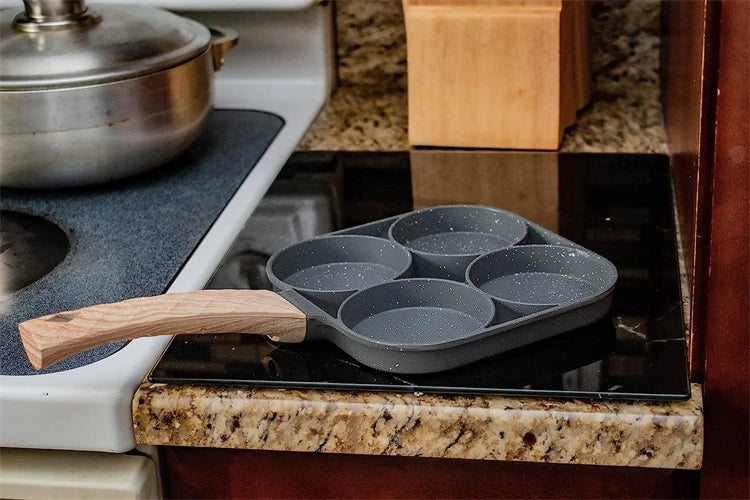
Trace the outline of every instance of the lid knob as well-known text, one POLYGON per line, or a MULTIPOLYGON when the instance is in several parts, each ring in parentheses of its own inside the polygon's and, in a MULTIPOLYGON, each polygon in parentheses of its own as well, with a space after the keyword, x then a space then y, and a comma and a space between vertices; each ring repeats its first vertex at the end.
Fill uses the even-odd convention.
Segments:
POLYGON ((101 19, 96 13, 87 9, 84 0, 23 0, 25 7, 25 12, 18 14, 14 19, 14 27, 19 30, 27 32, 36 32, 46 30, 52 30, 69 29, 75 27, 85 27, 97 22, 101 19))

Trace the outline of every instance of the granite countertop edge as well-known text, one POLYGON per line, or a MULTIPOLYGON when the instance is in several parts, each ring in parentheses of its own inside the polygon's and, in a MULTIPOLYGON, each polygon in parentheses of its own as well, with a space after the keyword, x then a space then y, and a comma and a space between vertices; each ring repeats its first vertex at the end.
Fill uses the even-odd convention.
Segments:
POLYGON ((135 394, 132 407, 135 438, 138 444, 263 450, 517 461, 678 469, 697 469, 701 468, 703 445, 703 416, 701 386, 692 383, 690 400, 670 402, 640 402, 544 399, 492 396, 458 396, 410 393, 351 392, 254 388, 231 386, 199 386, 159 384, 144 382, 135 394))

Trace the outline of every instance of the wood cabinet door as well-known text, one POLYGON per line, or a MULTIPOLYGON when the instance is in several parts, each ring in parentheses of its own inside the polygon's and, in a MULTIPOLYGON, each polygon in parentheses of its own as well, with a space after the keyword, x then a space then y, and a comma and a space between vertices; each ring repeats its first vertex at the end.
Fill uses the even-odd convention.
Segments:
POLYGON ((168 447, 164 451, 167 472, 168 496, 174 498, 556 498, 693 498, 697 495, 698 471, 493 461, 314 453, 168 447))

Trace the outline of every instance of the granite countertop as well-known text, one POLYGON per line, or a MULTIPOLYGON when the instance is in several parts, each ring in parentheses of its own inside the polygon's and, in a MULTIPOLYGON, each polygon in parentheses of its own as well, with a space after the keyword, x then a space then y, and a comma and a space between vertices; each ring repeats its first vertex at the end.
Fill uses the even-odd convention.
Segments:
POLYGON ((406 151, 410 149, 408 139, 407 94, 405 90, 372 86, 342 86, 337 88, 326 106, 303 139, 297 150, 342 151, 406 151))
MULTIPOLYGON (((566 152, 622 152, 667 153, 666 140, 660 98, 659 75, 660 19, 659 1, 591 2, 592 73, 594 86, 592 101, 578 113, 576 123, 567 129, 559 150, 566 152)), ((300 150, 400 151, 409 150, 407 96, 405 81, 406 67, 405 37, 400 2, 368 2, 355 0, 337 3, 338 69, 339 85, 329 102, 300 145, 300 150)))
POLYGON ((491 396, 445 396, 416 393, 363 393, 169 385, 145 382, 138 390, 133 401, 134 432, 138 444, 379 455, 434 457, 663 468, 698 469, 701 465, 703 441, 703 424, 701 387, 694 383, 691 397, 689 401, 656 403, 540 399, 491 396))

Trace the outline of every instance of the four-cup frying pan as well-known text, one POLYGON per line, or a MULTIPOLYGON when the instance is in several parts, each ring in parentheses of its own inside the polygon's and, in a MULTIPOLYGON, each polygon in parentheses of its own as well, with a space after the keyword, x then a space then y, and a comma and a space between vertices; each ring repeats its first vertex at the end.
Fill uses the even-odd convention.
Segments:
POLYGON ((596 321, 608 311, 617 274, 611 262, 509 212, 486 207, 461 205, 431 208, 306 241, 282 250, 269 260, 266 273, 278 292, 262 290, 206 290, 133 299, 54 314, 20 323, 19 330, 28 356, 34 368, 41 369, 74 354, 105 343, 156 335, 210 333, 260 333, 282 342, 324 339, 334 343, 360 362, 375 369, 404 373, 427 373, 450 369, 596 321))

